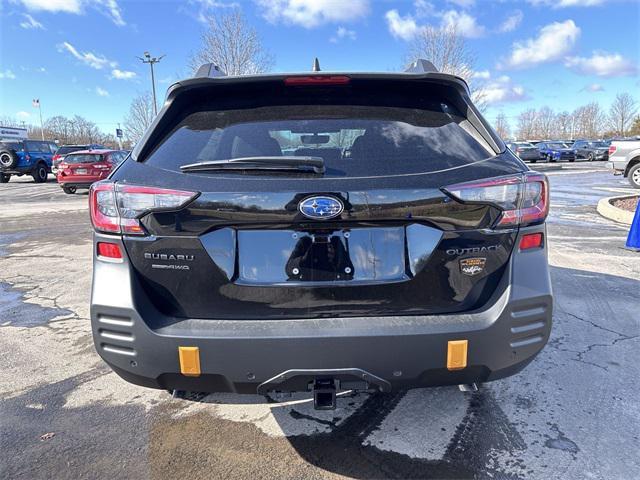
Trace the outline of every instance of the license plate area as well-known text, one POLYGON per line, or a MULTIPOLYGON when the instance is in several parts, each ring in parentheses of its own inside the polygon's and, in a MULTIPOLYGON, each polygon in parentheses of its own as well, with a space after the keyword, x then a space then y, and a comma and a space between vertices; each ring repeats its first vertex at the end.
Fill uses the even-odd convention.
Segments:
POLYGON ((74 172, 75 174, 80 175, 85 175, 89 172, 88 171, 87 169, 76 169, 74 172))
POLYGON ((238 252, 238 284, 263 285, 304 284, 334 282, 347 284, 356 283, 376 283, 402 281, 409 278, 406 271, 405 227, 381 227, 383 228, 327 229, 308 231, 282 230, 237 230, 238 252))

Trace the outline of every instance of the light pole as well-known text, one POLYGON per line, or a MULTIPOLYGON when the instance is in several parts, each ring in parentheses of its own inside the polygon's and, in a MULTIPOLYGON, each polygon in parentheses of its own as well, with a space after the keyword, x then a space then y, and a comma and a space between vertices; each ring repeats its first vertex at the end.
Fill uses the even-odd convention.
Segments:
POLYGON ((136 57, 144 63, 150 65, 152 86, 153 102, 154 115, 157 115, 157 111, 156 92, 155 87, 154 68, 154 64, 159 62, 165 55, 158 57, 151 57, 150 53, 147 50, 144 54, 144 58, 136 57))
POLYGON ((43 142, 44 140, 44 133, 42 115, 41 108, 40 99, 33 99, 32 102, 33 107, 38 108, 41 128, 41 138, 43 142))

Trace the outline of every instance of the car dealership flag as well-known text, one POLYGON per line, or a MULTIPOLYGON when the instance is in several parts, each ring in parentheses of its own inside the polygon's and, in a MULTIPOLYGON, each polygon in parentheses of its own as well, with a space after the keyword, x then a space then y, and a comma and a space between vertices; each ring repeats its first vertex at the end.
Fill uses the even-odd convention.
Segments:
POLYGON ((39 108, 40 106, 40 100, 38 99, 33 99, 32 102, 33 107, 35 108, 39 108))

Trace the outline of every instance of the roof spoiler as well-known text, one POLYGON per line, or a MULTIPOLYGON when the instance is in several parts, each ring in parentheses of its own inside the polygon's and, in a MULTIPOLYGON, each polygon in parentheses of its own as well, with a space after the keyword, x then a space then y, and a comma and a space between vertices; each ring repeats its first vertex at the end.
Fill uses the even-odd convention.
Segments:
POLYGON ((432 62, 424 59, 418 59, 413 62, 405 69, 405 73, 413 73, 417 74, 428 73, 438 73, 437 69, 432 62))
POLYGON ((207 63, 200 66, 197 71, 195 75, 196 78, 210 78, 227 76, 226 72, 225 72, 217 65, 213 63, 207 63))

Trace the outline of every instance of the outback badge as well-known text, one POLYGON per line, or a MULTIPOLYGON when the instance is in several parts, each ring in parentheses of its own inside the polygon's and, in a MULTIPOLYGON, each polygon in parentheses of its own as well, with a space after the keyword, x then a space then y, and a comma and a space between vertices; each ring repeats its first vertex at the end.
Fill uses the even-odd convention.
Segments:
POLYGON ((486 262, 486 258, 482 257, 478 257, 476 258, 469 258, 460 260, 460 268, 462 273, 469 276, 474 276, 479 274, 484 271, 485 266, 486 262))

